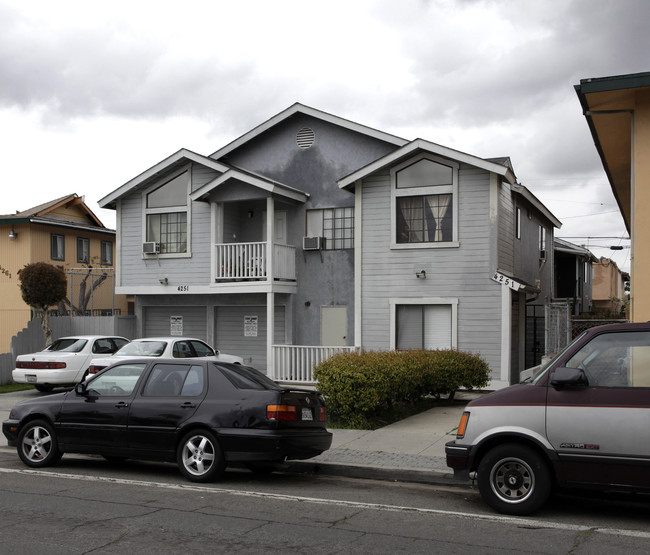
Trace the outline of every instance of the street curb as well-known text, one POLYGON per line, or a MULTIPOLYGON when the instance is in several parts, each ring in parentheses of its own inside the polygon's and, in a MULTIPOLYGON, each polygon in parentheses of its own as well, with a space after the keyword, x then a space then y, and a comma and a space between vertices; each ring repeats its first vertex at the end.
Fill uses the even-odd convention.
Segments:
POLYGON ((472 481, 455 480, 452 473, 429 470, 408 469, 345 464, 328 462, 288 461, 279 470, 283 472, 326 475, 399 482, 405 482, 447 486, 461 488, 472 488, 472 481))

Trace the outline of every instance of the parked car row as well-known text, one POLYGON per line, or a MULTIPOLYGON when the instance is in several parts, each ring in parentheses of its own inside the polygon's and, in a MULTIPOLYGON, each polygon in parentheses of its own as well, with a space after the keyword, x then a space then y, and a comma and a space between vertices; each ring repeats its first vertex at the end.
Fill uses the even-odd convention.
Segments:
POLYGON ((98 454, 109 460, 136 459, 176 462, 182 474, 191 481, 204 482, 218 479, 229 463, 246 463, 254 470, 268 470, 287 459, 306 459, 320 454, 331 446, 332 434, 326 430, 327 412, 322 395, 316 391, 282 387, 255 369, 239 364, 222 362, 207 356, 183 358, 162 358, 155 355, 126 359, 119 357, 115 363, 93 375, 70 391, 24 401, 14 407, 2 428, 10 446, 17 447, 18 455, 27 466, 38 468, 56 464, 64 453, 98 454))
POLYGON ((131 341, 123 337, 112 336, 89 335, 85 336, 64 337, 55 341, 42 351, 30 354, 20 355, 16 358, 16 367, 12 373, 13 382, 20 383, 33 384, 38 391, 45 392, 51 391, 56 387, 71 387, 83 381, 90 374, 95 373, 119 360, 136 357, 201 358, 210 360, 243 364, 242 357, 221 353, 199 339, 184 337, 163 337, 138 339, 131 341))

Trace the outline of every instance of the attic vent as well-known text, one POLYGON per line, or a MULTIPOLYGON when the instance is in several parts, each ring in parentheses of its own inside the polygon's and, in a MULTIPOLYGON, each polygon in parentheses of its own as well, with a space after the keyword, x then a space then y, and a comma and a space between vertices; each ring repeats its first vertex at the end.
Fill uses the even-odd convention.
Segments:
POLYGON ((297 134, 296 141, 298 145, 301 149, 305 149, 310 148, 313 144, 315 137, 314 131, 310 128, 305 127, 300 130, 297 134))

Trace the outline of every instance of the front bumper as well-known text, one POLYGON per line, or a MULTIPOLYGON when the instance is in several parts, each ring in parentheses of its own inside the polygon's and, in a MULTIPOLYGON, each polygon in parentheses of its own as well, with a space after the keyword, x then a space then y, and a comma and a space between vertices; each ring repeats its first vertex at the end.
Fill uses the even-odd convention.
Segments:
POLYGON ((11 419, 3 422, 2 427, 2 431, 7 440, 9 446, 14 448, 17 444, 17 441, 19 422, 20 421, 11 419))
POLYGON ((448 467, 452 468, 454 472, 454 479, 459 480, 470 480, 471 458, 471 446, 459 445, 456 441, 452 441, 445 444, 446 463, 448 467))

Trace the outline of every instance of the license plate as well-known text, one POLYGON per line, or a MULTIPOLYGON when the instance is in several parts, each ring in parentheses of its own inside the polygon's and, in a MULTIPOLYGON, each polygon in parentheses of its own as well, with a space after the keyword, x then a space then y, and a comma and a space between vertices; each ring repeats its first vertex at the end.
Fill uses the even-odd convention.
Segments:
POLYGON ((302 408, 302 420, 305 421, 312 421, 313 417, 311 408, 302 408))
POLYGON ((26 375, 27 383, 36 383, 37 381, 37 376, 35 375, 26 375))

